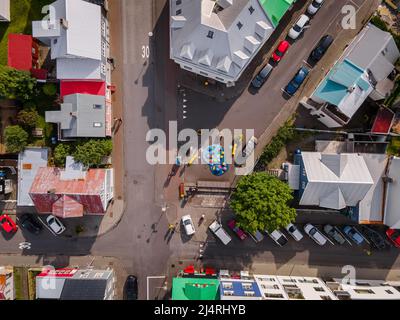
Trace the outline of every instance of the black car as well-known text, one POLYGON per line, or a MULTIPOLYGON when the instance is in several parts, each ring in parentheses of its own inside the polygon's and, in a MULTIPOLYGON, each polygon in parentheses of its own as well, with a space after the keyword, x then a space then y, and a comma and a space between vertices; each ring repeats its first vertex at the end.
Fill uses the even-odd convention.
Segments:
POLYGON ((268 78, 273 69, 273 67, 269 64, 267 64, 258 74, 253 80, 251 83, 251 84, 254 88, 259 89, 261 88, 268 78))
POLYGON ((329 35, 325 35, 325 36, 321 38, 321 39, 310 55, 310 59, 316 62, 317 62, 322 59, 322 58, 329 48, 333 42, 334 41, 333 37, 329 35))
POLYGON ((386 248, 386 243, 384 238, 381 234, 374 230, 366 226, 360 226, 363 233, 370 242, 372 245, 374 247, 379 250, 382 250, 386 248))
POLYGON ((126 281, 124 289, 124 296, 125 300, 137 300, 138 298, 138 284, 137 277, 132 275, 129 275, 126 281))
POLYGON ((25 214, 21 216, 18 221, 20 226, 25 229, 32 233, 37 235, 42 231, 43 227, 42 225, 34 215, 30 214, 25 214))

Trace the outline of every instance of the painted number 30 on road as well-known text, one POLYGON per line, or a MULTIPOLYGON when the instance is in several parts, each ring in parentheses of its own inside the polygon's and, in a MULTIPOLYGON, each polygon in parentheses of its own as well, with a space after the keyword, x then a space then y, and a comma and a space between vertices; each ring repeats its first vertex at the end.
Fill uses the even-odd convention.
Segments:
POLYGON ((148 45, 143 45, 142 48, 142 58, 144 59, 148 59, 150 56, 150 49, 148 45))

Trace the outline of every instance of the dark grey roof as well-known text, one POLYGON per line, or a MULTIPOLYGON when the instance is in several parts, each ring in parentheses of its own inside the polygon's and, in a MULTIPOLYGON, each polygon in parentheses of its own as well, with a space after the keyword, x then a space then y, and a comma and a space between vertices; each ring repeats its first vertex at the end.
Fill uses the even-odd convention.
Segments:
POLYGON ((66 279, 63 289, 61 293, 60 300, 104 300, 107 284, 107 280, 103 279, 66 279))

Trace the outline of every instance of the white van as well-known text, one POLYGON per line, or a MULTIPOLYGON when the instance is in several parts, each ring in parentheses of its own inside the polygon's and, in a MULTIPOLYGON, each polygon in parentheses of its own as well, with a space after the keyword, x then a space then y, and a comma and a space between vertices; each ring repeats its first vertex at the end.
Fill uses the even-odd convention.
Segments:
POLYGON ((221 240, 224 245, 227 245, 232 239, 227 232, 223 229, 221 224, 218 223, 218 221, 214 221, 209 227, 210 230, 221 240))
POLYGON ((310 19, 307 15, 303 14, 302 14, 299 19, 293 26, 290 30, 288 34, 289 38, 295 40, 301 35, 305 28, 308 23, 309 23, 310 19))

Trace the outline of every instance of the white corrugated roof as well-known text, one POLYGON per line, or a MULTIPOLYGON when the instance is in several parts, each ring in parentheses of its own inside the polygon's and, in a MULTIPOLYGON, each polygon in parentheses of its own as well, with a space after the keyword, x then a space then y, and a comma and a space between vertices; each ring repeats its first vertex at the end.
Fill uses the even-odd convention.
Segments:
POLYGON ((390 227, 394 229, 400 229, 400 158, 394 157, 391 161, 388 176, 394 181, 388 184, 388 187, 386 199, 385 224, 390 227))
POLYGON ((340 154, 324 156, 320 153, 316 152, 303 152, 302 155, 307 176, 308 182, 300 201, 300 205, 308 205, 321 206, 337 210, 342 209, 347 206, 355 206, 363 199, 373 184, 373 180, 363 157, 357 154, 340 154))
POLYGON ((48 148, 27 148, 19 154, 18 163, 18 185, 17 206, 34 206, 33 202, 29 195, 29 191, 31 187, 37 172, 40 167, 47 167, 48 163, 48 148))

